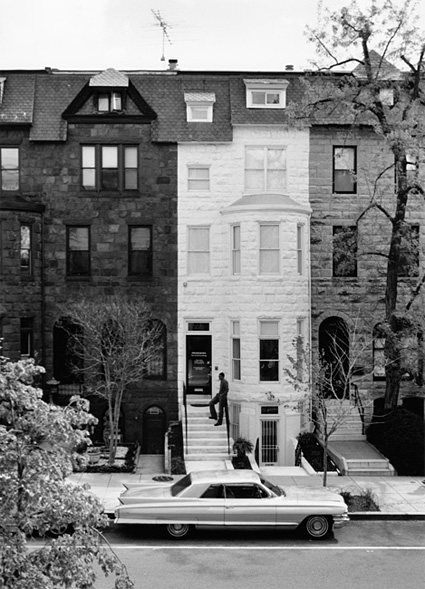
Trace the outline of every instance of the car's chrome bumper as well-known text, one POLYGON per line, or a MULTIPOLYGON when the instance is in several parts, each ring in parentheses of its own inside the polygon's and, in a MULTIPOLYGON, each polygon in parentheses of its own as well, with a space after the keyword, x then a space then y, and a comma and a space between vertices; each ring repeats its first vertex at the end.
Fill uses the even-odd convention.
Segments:
POLYGON ((346 523, 350 521, 348 514, 344 514, 342 515, 334 516, 333 518, 334 524, 334 528, 339 528, 343 527, 346 523))

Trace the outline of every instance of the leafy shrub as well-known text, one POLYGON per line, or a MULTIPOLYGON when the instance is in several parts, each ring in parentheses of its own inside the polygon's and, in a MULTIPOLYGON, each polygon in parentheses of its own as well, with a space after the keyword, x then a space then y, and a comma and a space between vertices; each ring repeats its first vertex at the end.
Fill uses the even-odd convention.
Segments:
POLYGON ((237 453, 238 458, 244 457, 248 454, 252 453, 254 447, 252 442, 242 437, 239 437, 234 441, 233 446, 233 451, 237 453))
POLYGON ((424 443, 425 433, 424 420, 417 415, 398 406, 396 409, 386 416, 377 416, 367 430, 367 440, 376 447, 383 455, 389 459, 399 475, 412 476, 419 476, 424 474, 424 443))
POLYGON ((377 497, 370 489, 366 489, 361 491, 357 494, 353 494, 348 490, 344 490, 339 493, 343 498, 348 508, 348 512, 380 511, 377 497))
POLYGON ((174 475, 182 474, 186 474, 185 462, 183 461, 185 460, 180 457, 173 457, 171 461, 171 474, 176 474, 174 475))

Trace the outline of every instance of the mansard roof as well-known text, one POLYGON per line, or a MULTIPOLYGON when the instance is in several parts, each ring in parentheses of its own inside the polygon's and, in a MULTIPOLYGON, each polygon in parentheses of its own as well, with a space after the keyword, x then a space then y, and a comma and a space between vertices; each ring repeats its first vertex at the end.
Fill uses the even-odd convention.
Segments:
POLYGON ((0 125, 5 124, 31 124, 33 121, 36 75, 32 74, 22 75, 20 73, 8 72, 2 72, 0 75, 4 80, 3 85, 3 96, 0 105, 0 125))

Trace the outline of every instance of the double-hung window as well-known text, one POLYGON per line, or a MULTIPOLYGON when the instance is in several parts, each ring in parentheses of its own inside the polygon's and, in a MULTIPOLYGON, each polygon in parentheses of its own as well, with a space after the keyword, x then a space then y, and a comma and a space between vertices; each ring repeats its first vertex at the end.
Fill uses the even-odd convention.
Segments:
POLYGON ((280 247, 279 224, 260 224, 259 247, 259 273, 264 275, 267 274, 280 274, 280 247))
POLYGON ((110 191, 116 191, 137 190, 138 186, 138 150, 137 146, 131 145, 82 145, 82 186, 85 190, 110 191))
POLYGON ((99 92, 96 97, 97 105, 97 110, 102 113, 109 112, 119 112, 123 110, 123 100, 122 93, 117 91, 112 91, 108 92, 99 92))
POLYGON ((261 320, 259 323, 259 377, 260 381, 279 381, 279 321, 275 320, 261 320))
POLYGON ((0 188, 1 192, 18 191, 19 189, 19 173, 20 169, 19 156, 19 147, 0 147, 0 188))
POLYGON ((240 225, 233 225, 231 228, 232 250, 232 257, 231 266, 232 270, 231 271, 232 275, 240 275, 241 271, 241 234, 241 230, 240 225))
POLYGON ((210 272, 210 231, 209 227, 202 226, 200 227, 188 227, 188 275, 208 275, 210 272))
POLYGON ((129 229, 129 275, 134 276, 152 276, 152 226, 131 226, 129 229))
POLYGON ((20 339, 21 357, 33 357, 34 353, 33 343, 34 337, 34 322, 33 318, 29 317, 25 317, 20 319, 20 339))
POLYGON ((304 225, 299 224, 297 227, 297 271, 300 276, 304 273, 304 225))
POLYGON ((236 320, 231 322, 231 331, 232 329, 231 338, 232 362, 232 380, 241 380, 241 351, 240 328, 240 320, 236 320))
POLYGON ((207 165, 188 165, 188 191, 210 191, 210 167, 207 165))
POLYGON ((344 193, 353 194, 357 192, 357 182, 356 178, 357 170, 357 158, 356 147, 334 146, 333 151, 333 193, 344 193))
POLYGON ((28 275, 32 274, 32 228, 31 224, 22 223, 20 227, 20 263, 21 273, 28 275))
POLYGON ((270 192, 284 192, 286 188, 286 149, 282 147, 271 147, 254 146, 245 148, 245 188, 247 191, 270 192))
POLYGON ((333 226, 333 277, 357 277, 357 230, 356 226, 333 226))
POLYGON ((90 226, 67 226, 67 276, 90 276, 90 226))

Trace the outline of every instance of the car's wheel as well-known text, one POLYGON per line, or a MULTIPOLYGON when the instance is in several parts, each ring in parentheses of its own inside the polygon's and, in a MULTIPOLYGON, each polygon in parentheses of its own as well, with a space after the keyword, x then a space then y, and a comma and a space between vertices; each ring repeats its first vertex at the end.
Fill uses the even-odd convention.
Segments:
POLYGON ((168 524, 166 527, 168 534, 172 536, 174 538, 182 538, 188 535, 190 531, 191 527, 189 524, 181 524, 175 523, 177 524, 168 524))
POLYGON ((324 516, 316 515, 315 516, 311 516, 305 520, 304 524, 304 528, 305 532, 310 538, 314 539, 318 539, 326 537, 330 533, 331 529, 331 524, 328 518, 324 516))

